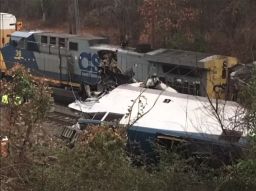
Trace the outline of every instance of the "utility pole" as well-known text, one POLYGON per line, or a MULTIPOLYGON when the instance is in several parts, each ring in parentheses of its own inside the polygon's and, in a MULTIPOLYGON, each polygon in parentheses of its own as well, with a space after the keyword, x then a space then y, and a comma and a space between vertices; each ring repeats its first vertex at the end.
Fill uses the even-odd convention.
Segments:
POLYGON ((75 22, 75 28, 76 34, 79 33, 80 27, 80 20, 79 9, 79 5, 78 0, 74 0, 74 8, 75 22))
POLYGON ((77 34, 79 32, 80 28, 79 11, 79 5, 78 0, 69 0, 69 33, 72 34, 77 34))

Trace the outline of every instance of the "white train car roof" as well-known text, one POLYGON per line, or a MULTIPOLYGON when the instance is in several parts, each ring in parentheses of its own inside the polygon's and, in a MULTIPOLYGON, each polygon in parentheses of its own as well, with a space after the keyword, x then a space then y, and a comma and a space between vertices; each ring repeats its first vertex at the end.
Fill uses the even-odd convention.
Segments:
POLYGON ((230 102, 218 101, 218 117, 214 108, 216 105, 216 101, 212 100, 212 106, 207 98, 188 95, 177 93, 171 91, 165 90, 146 89, 139 86, 138 83, 122 85, 113 90, 108 94, 104 96, 94 103, 88 102, 76 102, 69 105, 70 108, 87 113, 109 113, 122 114, 123 116, 119 124, 129 124, 134 127, 143 127, 145 131, 174 132, 178 134, 180 133, 199 135, 208 140, 208 135, 218 137, 223 133, 223 129, 228 130, 234 130, 246 135, 246 133, 240 123, 244 110, 236 102, 230 102))

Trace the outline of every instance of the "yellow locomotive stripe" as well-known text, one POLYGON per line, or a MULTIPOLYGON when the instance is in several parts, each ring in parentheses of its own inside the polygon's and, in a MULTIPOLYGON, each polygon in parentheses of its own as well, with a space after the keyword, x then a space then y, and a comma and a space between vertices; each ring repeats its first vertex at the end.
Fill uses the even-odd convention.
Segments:
POLYGON ((5 63, 2 55, 0 51, 0 71, 3 72, 7 70, 6 65, 5 63))
POLYGON ((55 87, 63 85, 68 86, 72 87, 70 86, 72 86, 76 88, 78 88, 81 86, 79 85, 81 84, 72 82, 64 81, 56 80, 48 78, 42 77, 40 77, 32 76, 33 79, 38 81, 42 81, 48 84, 48 85, 55 86, 55 87))

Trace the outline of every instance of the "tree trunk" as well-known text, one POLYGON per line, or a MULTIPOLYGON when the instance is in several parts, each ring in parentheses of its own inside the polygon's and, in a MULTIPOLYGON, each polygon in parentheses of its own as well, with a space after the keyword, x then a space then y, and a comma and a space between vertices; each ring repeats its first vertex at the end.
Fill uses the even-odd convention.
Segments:
POLYGON ((33 126, 33 124, 29 124, 27 129, 26 132, 24 140, 22 146, 21 144, 21 148, 19 156, 21 159, 24 158, 26 150, 26 144, 30 141, 30 137, 32 132, 33 126))
POLYGON ((41 2, 42 18, 42 21, 45 22, 46 22, 46 15, 45 2, 44 0, 39 1, 41 2))

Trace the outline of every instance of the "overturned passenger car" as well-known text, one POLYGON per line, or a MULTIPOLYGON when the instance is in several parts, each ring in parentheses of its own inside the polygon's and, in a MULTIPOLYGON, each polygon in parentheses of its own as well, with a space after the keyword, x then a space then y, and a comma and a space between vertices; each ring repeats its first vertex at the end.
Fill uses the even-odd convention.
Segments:
POLYGON ((172 88, 165 86, 161 89, 154 89, 146 88, 139 83, 120 85, 113 90, 98 99, 91 99, 84 102, 77 101, 69 105, 70 108, 87 114, 88 118, 79 120, 81 126, 92 124, 110 124, 113 126, 127 127, 128 139, 130 143, 136 143, 140 145, 141 149, 148 153, 152 150, 151 143, 157 141, 182 143, 187 145, 191 153, 219 153, 220 151, 222 156, 229 157, 231 153, 240 153, 241 149, 245 147, 247 142, 246 131, 243 124, 244 109, 240 107, 238 103, 227 101, 210 99, 202 97, 182 94, 178 93, 172 88))

